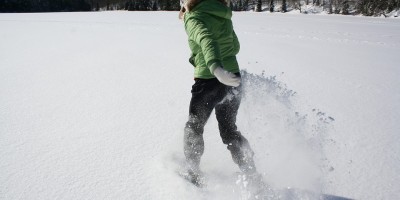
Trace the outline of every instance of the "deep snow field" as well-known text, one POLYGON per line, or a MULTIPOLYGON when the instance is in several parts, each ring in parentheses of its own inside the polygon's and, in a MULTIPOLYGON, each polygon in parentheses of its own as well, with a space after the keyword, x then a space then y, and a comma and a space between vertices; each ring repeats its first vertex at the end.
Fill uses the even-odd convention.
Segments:
MULTIPOLYGON (((137 199, 190 200, 207 199, 224 200, 243 199, 235 185, 235 172, 239 172, 219 136, 215 117, 211 117, 205 129, 206 147, 201 166, 209 181, 207 190, 199 190, 181 179, 176 172, 183 157, 182 147, 183 127, 187 118, 193 69, 188 62, 189 50, 182 22, 178 20, 178 12, 94 12, 89 13, 5 14, 0 14, 0 199, 14 200, 19 199, 137 199)), ((243 72, 243 83, 246 91, 238 116, 238 127, 249 140, 256 154, 256 163, 266 182, 276 190, 291 187, 356 199, 400 199, 400 20, 364 17, 255 13, 234 13, 233 23, 241 44, 238 60, 243 72)))

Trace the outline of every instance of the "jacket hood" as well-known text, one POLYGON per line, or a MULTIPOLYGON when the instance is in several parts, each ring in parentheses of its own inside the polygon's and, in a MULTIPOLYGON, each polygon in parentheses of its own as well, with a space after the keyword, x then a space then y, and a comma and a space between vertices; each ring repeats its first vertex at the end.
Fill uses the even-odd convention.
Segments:
POLYGON ((219 17, 227 19, 231 19, 232 15, 232 12, 230 8, 226 6, 226 2, 223 0, 188 0, 185 6, 188 12, 201 12, 205 13, 219 17))

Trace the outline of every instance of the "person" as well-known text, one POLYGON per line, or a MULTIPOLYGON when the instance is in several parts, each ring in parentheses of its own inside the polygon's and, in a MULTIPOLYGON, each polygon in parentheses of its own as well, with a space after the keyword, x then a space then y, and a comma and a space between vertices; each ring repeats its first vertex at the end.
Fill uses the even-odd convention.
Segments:
POLYGON ((233 13, 224 0, 189 0, 184 2, 178 18, 183 19, 188 39, 191 55, 189 61, 194 67, 194 78, 195 82, 191 89, 192 96, 189 108, 189 117, 184 129, 184 151, 186 162, 187 173, 191 182, 197 185, 201 185, 204 180, 200 167, 200 163, 201 157, 204 151, 204 141, 203 137, 204 127, 211 114, 214 109, 218 123, 219 130, 222 141, 230 152, 233 160, 239 167, 242 172, 249 175, 257 173, 253 158, 254 154, 247 139, 238 131, 236 124, 236 118, 241 101, 242 89, 240 71, 236 56, 239 52, 240 46, 237 36, 234 31, 231 19, 233 13))

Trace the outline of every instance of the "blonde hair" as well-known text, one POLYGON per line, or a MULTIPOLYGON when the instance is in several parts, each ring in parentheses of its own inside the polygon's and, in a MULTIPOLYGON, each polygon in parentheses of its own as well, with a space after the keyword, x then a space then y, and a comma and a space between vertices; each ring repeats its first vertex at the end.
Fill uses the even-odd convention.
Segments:
MULTIPOLYGON (((202 1, 204 0, 180 0, 181 7, 183 7, 186 9, 183 11, 189 11, 195 7, 196 5, 202 1)), ((230 4, 230 0, 216 0, 222 3, 227 6, 231 5, 230 4)), ((182 8, 181 9, 182 11, 182 8)))

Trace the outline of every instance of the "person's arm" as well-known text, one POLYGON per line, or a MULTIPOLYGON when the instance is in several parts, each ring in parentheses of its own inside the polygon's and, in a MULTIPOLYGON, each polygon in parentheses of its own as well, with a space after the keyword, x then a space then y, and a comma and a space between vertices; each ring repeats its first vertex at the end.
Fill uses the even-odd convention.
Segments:
POLYGON ((222 83, 226 85, 235 87, 239 86, 241 81, 240 77, 239 77, 234 74, 223 69, 223 65, 222 65, 219 46, 213 37, 212 33, 208 29, 206 25, 202 21, 195 18, 189 18, 185 24, 187 33, 190 39, 194 41, 199 45, 202 50, 204 58, 206 62, 207 66, 212 74, 222 83))
POLYGON ((207 66, 210 70, 212 72, 214 71, 217 66, 222 66, 221 59, 220 51, 218 43, 215 40, 212 33, 211 32, 208 28, 207 25, 197 18, 192 17, 188 19, 187 20, 185 24, 186 28, 186 30, 190 40, 192 40, 199 45, 201 49, 207 66))

